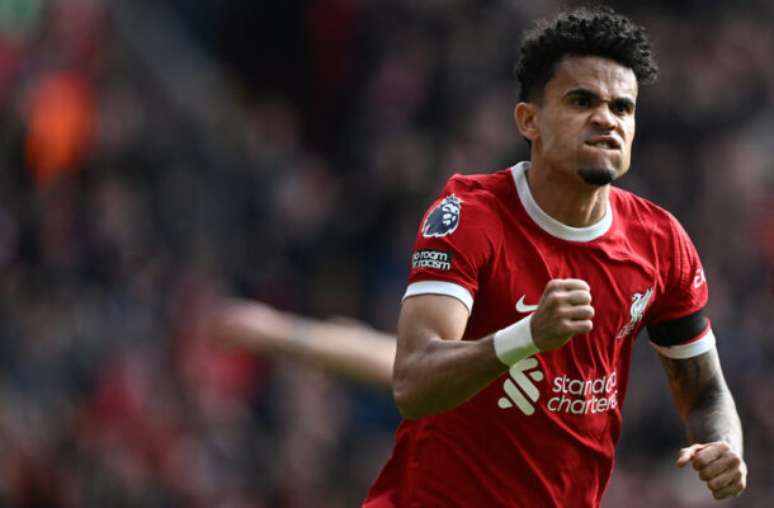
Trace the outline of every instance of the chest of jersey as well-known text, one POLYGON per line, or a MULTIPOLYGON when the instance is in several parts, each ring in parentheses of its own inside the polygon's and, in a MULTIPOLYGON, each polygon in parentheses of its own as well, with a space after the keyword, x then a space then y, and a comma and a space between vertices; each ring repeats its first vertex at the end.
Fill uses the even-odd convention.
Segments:
POLYGON ((571 242, 553 237, 528 224, 519 224, 514 222, 509 234, 505 235, 503 246, 491 259, 487 270, 481 272, 478 292, 469 327, 479 332, 490 333, 522 318, 536 309, 546 285, 551 279, 584 279, 591 288, 593 306, 595 310, 594 331, 580 338, 598 354, 611 360, 610 356, 625 339, 630 338, 641 328, 643 318, 658 291, 658 269, 654 255, 636 242, 621 235, 612 234, 593 242, 571 242))
POLYGON ((582 428, 591 434, 604 433, 607 425, 605 415, 617 414, 625 392, 630 357, 634 338, 643 325, 643 317, 659 290, 655 257, 624 237, 611 235, 596 242, 574 243, 556 238, 539 231, 521 231, 522 226, 514 223, 512 233, 506 236, 503 249, 492 259, 488 270, 482 272, 475 304, 468 327, 470 338, 481 337, 525 317, 536 309, 547 283, 553 279, 577 278, 585 280, 590 285, 595 312, 593 332, 574 337, 560 349, 541 353, 520 362, 489 388, 486 403, 497 407, 505 413, 520 417, 529 416, 536 411, 554 415, 560 419, 582 417, 585 422, 582 428))

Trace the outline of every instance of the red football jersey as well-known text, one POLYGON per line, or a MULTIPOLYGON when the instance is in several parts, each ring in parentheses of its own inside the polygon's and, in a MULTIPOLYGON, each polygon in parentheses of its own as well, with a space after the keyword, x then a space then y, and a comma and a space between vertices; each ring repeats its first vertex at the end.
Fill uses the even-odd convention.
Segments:
MULTIPOLYGON (((621 428, 621 405, 625 397, 632 345, 642 326, 666 322, 696 313, 705 306, 709 292, 695 247, 674 217, 650 202, 613 187, 605 218, 590 227, 572 228, 553 219, 536 205, 526 181, 527 162, 489 175, 453 176, 423 219, 416 241, 406 298, 421 294, 445 294, 459 299, 472 311, 462 340, 476 340, 516 322, 534 311, 548 281, 555 278, 580 278, 590 283, 595 312, 593 332, 573 337, 564 347, 522 360, 468 401, 450 411, 400 423, 393 454, 368 494, 364 507, 534 507, 586 508, 599 506, 613 467, 615 447, 621 428)), ((714 348, 714 338, 708 324, 702 333, 666 347, 654 345, 662 355, 686 359, 714 348)))

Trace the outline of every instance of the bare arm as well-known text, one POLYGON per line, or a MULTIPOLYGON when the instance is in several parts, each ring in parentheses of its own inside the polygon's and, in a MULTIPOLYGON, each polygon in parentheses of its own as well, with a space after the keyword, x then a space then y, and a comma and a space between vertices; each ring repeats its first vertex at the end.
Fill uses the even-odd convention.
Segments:
POLYGON ((438 295, 421 295, 407 299, 402 306, 398 327, 398 344, 394 375, 393 393, 402 417, 412 419, 450 409, 469 399, 508 368, 496 357, 492 335, 476 341, 460 341, 468 320, 468 312, 463 303, 453 297, 438 295))
MULTIPOLYGON (((495 347, 497 333, 476 340, 461 341, 468 319, 468 312, 463 303, 453 297, 429 294, 411 297, 404 301, 398 325, 398 343, 393 382, 395 400, 402 417, 413 419, 451 409, 468 400, 509 368, 498 356, 495 347)), ((578 279, 557 279, 549 282, 529 323, 534 345, 541 351, 548 351, 562 346, 576 334, 591 331, 593 312, 588 284, 578 279)))
POLYGON ((671 359, 659 356, 667 374, 677 409, 684 424, 690 441, 703 443, 715 441, 724 441, 741 454, 743 450, 742 429, 733 398, 724 379, 717 353, 714 349, 696 357, 680 360, 671 359))
POLYGON ((384 389, 390 389, 396 346, 395 337, 358 323, 345 324, 331 321, 322 321, 282 312, 262 303, 244 300, 231 300, 218 309, 212 319, 211 335, 218 343, 231 348, 269 354, 278 354, 314 365, 334 374, 372 385, 384 389))
POLYGON ((716 349, 693 358, 678 360, 661 357, 679 414, 685 426, 691 446, 682 449, 677 465, 682 466, 691 462, 717 499, 739 495, 746 486, 746 466, 743 460, 743 436, 741 424, 733 398, 725 382, 716 349))

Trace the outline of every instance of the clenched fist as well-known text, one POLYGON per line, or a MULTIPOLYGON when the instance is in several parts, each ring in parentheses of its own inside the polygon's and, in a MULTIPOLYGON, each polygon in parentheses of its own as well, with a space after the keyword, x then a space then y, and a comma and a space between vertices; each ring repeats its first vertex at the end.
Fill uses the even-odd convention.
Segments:
POLYGON ((592 299, 589 285, 581 279, 553 279, 547 283, 545 290, 531 319, 531 330, 534 344, 542 351, 548 351, 561 347, 575 335, 590 332, 593 327, 592 319, 594 315, 594 309, 591 304, 592 299))
POLYGON ((705 482, 713 494, 714 498, 718 500, 739 495, 746 487, 747 467, 740 455, 725 442, 720 441, 704 444, 694 444, 681 450, 677 463, 678 468, 691 463, 701 479, 705 482))

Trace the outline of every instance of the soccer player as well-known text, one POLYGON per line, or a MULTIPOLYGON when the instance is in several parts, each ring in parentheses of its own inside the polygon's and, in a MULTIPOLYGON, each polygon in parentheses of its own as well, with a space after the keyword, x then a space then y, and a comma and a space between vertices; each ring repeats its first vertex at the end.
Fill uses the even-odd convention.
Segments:
POLYGON ((404 420, 397 432, 394 453, 368 494, 364 507, 598 507, 611 473, 634 338, 645 325, 664 366, 678 410, 692 444, 679 452, 679 466, 691 464, 718 500, 742 493, 748 473, 743 458, 741 425, 718 360, 713 333, 703 311, 709 294, 698 254, 684 230, 670 214, 643 199, 609 185, 628 171, 639 87, 655 80, 656 69, 644 29, 607 9, 578 9, 538 23, 525 37, 517 70, 522 96, 513 113, 519 131, 531 146, 531 160, 489 175, 453 176, 422 220, 412 259, 412 269, 399 320, 397 353, 389 336, 365 327, 317 321, 282 313, 258 303, 234 302, 218 314, 216 334, 238 347, 289 355, 335 372, 387 387, 394 357, 393 392, 404 420))
POLYGON ((407 507, 598 507, 612 471, 634 338, 644 325, 664 365, 678 410, 693 444, 679 452, 678 465, 692 464, 717 499, 739 495, 747 483, 740 421, 722 373, 710 324, 703 312, 709 293, 697 251, 676 219, 659 206, 609 185, 628 171, 635 128, 635 111, 640 86, 654 82, 657 71, 644 29, 608 9, 576 9, 539 23, 524 37, 517 72, 522 98, 513 111, 518 131, 530 144, 530 160, 491 174, 452 177, 421 222, 412 258, 412 268, 400 315, 393 383, 395 401, 404 419, 397 432, 394 452, 365 499, 366 508, 407 507))

